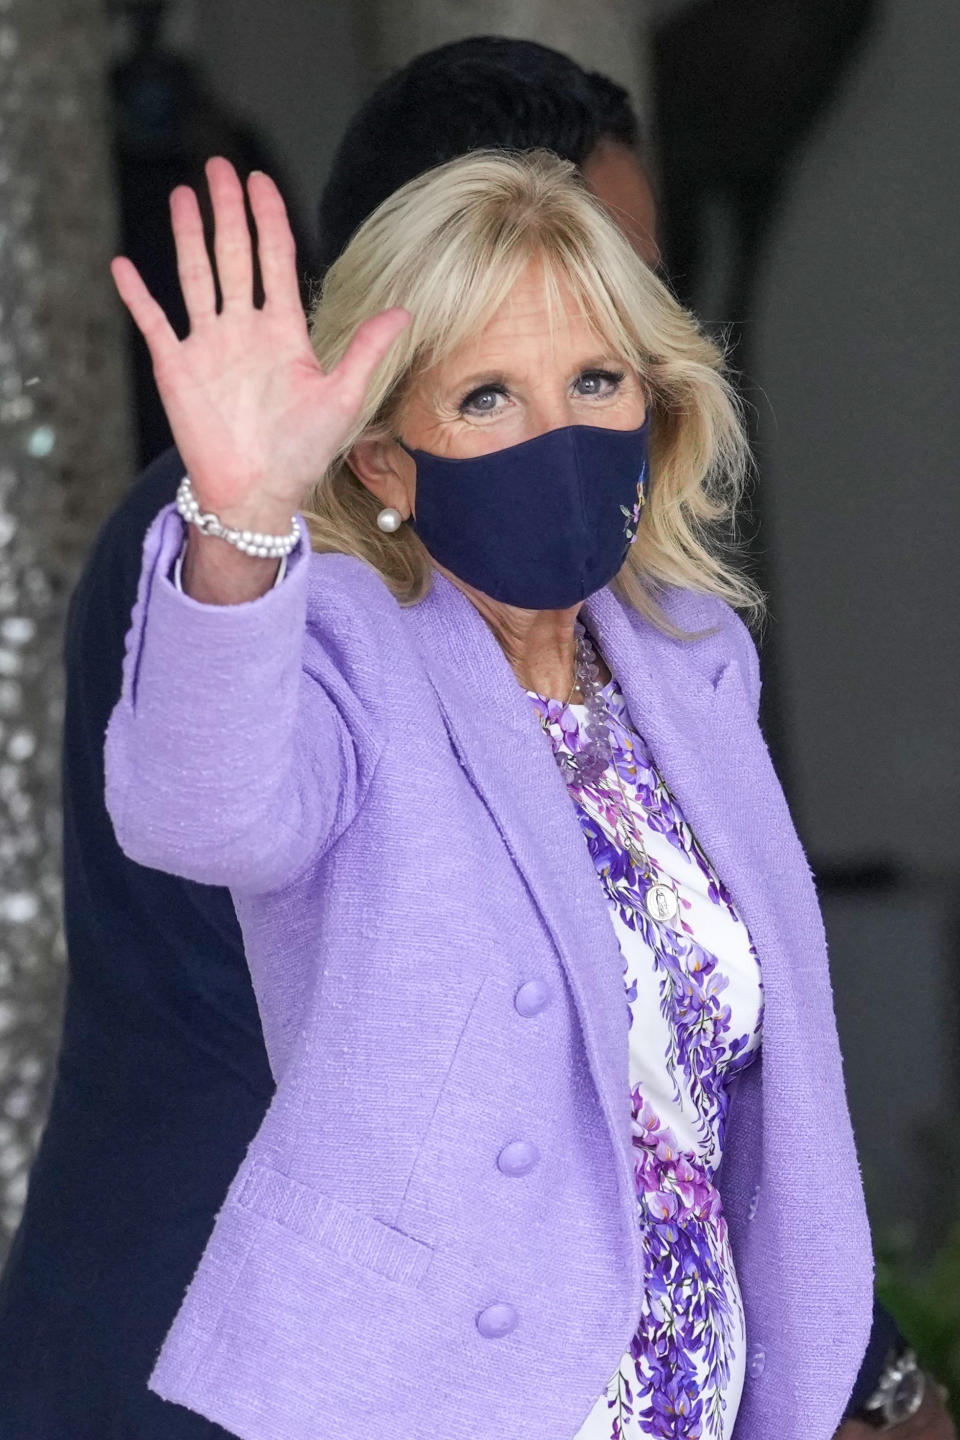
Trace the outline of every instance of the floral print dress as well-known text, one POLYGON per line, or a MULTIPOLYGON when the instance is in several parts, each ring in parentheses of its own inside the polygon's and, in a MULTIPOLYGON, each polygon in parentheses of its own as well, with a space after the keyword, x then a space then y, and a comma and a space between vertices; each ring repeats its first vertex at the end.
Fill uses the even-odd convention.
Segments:
MULTIPOLYGON (((761 1041, 763 988, 755 949, 730 897, 657 772, 649 749, 633 727, 615 678, 603 690, 609 713, 613 757, 655 874, 674 883, 681 907, 671 923, 650 920, 641 900, 647 886, 616 836, 617 802, 624 804, 610 768, 596 784, 573 779, 569 788, 597 874, 605 890, 622 957, 629 1030, 629 1078, 638 1219, 646 1236, 646 1294, 632 1343, 573 1440, 637 1440, 641 1437, 730 1440, 739 1405, 745 1368, 745 1328, 741 1298, 720 1197, 712 1182, 722 1155, 730 1078, 754 1061, 761 1041)), ((587 710, 527 691, 555 750, 578 751, 587 710)))

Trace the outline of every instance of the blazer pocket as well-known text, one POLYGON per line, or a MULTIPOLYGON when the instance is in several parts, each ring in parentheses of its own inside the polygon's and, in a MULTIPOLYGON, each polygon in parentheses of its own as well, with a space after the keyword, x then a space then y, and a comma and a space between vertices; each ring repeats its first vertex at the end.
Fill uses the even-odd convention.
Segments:
POLYGON ((349 1260, 364 1269, 401 1284, 417 1284, 423 1279, 434 1253, 432 1246, 305 1184, 294 1180, 258 1160, 249 1169, 234 1198, 234 1203, 288 1230, 326 1251, 349 1260))

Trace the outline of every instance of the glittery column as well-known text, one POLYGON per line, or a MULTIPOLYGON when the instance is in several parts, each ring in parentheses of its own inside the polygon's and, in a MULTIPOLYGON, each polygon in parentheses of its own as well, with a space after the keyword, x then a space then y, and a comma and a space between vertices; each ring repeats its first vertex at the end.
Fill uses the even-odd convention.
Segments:
POLYGON ((17 1222, 48 1097, 60 1020, 64 972, 61 909, 58 779, 62 705, 61 636, 66 603, 91 535, 131 475, 122 317, 108 271, 115 229, 106 104, 107 33, 101 0, 0 0, 0 1254, 17 1222))

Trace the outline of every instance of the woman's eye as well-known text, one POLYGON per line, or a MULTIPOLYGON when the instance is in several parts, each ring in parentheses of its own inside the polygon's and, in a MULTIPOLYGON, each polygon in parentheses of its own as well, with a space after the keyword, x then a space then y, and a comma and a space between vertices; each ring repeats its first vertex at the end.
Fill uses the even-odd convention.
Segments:
POLYGON ((615 372, 596 370, 582 373, 575 383, 580 394, 592 398, 605 398, 615 394, 624 378, 624 372, 615 372))
POLYGON ((489 386, 478 388, 469 394, 460 402, 459 409, 461 413, 478 414, 490 414, 498 408, 497 399, 505 397, 506 393, 502 386, 489 386))

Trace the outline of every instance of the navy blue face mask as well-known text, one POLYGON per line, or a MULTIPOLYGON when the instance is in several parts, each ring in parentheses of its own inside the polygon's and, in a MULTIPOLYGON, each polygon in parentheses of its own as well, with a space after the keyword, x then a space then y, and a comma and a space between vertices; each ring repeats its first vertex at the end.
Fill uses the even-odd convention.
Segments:
POLYGON ((416 506, 409 522, 435 560, 464 582, 497 601, 524 609, 563 609, 577 604, 608 583, 617 574, 636 535, 646 491, 648 422, 630 431, 582 425, 560 427, 524 442, 473 458, 451 459, 401 445, 416 462, 416 506))

